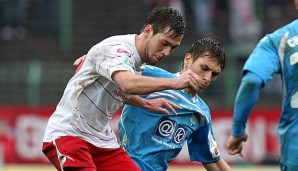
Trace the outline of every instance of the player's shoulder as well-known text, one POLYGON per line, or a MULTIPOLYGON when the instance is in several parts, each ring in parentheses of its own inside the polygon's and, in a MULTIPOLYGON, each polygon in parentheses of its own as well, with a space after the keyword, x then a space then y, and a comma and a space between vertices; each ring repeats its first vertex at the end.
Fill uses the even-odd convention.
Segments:
POLYGON ((98 47, 102 46, 106 47, 107 46, 111 48, 116 47, 122 46, 123 47, 128 47, 135 46, 135 34, 128 34, 124 35, 116 35, 109 37, 106 38, 101 41, 95 45, 93 46, 98 47))
POLYGON ((170 72, 166 70, 156 66, 147 65, 146 64, 142 73, 143 76, 161 77, 164 78, 173 78, 178 77, 175 74, 170 72))
POLYGON ((135 55, 133 54, 138 54, 135 45, 135 35, 133 34, 129 34, 125 35, 117 35, 109 37, 101 41, 93 46, 89 51, 90 52, 95 55, 100 54, 110 54, 119 53, 124 54, 130 57, 133 56, 135 55))
POLYGON ((266 35, 261 41, 266 41, 267 38, 271 40, 271 41, 275 41, 279 42, 282 38, 283 37, 288 33, 291 32, 296 32, 297 34, 298 30, 298 19, 296 20, 295 20, 277 29, 271 33, 266 35))
POLYGON ((295 20, 286 25, 285 27, 289 27, 289 28, 298 30, 297 25, 298 27, 298 19, 295 20))
POLYGON ((144 69, 151 72, 159 72, 170 73, 170 72, 166 70, 156 66, 149 65, 145 65, 144 69))
POLYGON ((111 36, 103 40, 104 41, 110 41, 121 40, 125 41, 128 40, 135 39, 136 34, 126 34, 124 35, 117 35, 111 36))
POLYGON ((294 31, 296 30, 297 32, 298 28, 298 19, 295 20, 275 30, 272 34, 277 34, 284 33, 290 31, 294 31))

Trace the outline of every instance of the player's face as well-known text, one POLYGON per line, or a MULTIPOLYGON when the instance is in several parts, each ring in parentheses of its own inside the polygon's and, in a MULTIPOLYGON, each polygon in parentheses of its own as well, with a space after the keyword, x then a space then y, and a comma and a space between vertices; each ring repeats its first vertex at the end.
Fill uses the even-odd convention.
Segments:
POLYGON ((168 32, 168 29, 167 29, 162 32, 154 35, 153 34, 153 30, 152 32, 148 37, 148 38, 145 44, 145 62, 150 65, 154 65, 161 61, 167 56, 181 43, 183 36, 180 36, 175 38, 171 35, 173 35, 173 31, 168 32))
MULTIPOLYGON (((198 75, 199 79, 199 80, 198 84, 194 87, 194 91, 198 92, 206 88, 210 85, 211 82, 215 81, 222 70, 220 66, 218 61, 216 59, 210 58, 210 56, 208 52, 205 52, 204 54, 195 61, 191 61, 189 66, 188 68, 198 75)), ((193 58, 189 59, 192 60, 192 59, 193 58)))

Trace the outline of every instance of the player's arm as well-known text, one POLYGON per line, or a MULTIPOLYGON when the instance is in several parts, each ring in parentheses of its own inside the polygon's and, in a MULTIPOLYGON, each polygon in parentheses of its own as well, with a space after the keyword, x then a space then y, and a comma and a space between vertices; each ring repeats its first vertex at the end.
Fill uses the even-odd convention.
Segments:
MULTIPOLYGON (((128 71, 120 70, 122 71, 117 71, 113 72, 112 77, 112 78, 122 91, 128 94, 138 95, 141 94, 148 94, 153 92, 158 91, 169 89, 182 89, 188 87, 194 87, 198 81, 198 77, 195 73, 190 70, 187 71, 182 73, 179 78, 158 78, 143 76, 135 75, 128 71)), ((80 66, 82 65, 85 58, 86 58, 86 54, 76 60, 73 65, 75 66, 79 66, 77 70, 79 70, 80 66)))
POLYGON ((180 77, 174 78, 156 78, 152 77, 135 75, 129 71, 114 71, 112 75, 112 78, 122 91, 128 94, 136 95, 141 94, 147 94, 158 91, 170 89, 182 89, 188 87, 194 87, 198 81, 198 76, 193 72, 189 70, 187 71, 182 73, 180 77))
MULTIPOLYGON (((125 103, 128 104, 144 108, 152 112, 168 114, 170 110, 173 114, 177 115, 176 110, 175 112, 174 108, 178 109, 182 109, 177 105, 171 102, 170 102, 163 98, 151 99, 145 99, 140 97, 136 95, 133 96, 131 96, 127 101, 126 99, 125 103)), ((73 65, 78 67, 76 71, 77 72, 83 64, 86 57, 86 55, 84 55, 75 60, 75 61, 73 64, 73 65)))
POLYGON ((232 134, 230 137, 226 146, 229 153, 229 154, 233 155, 239 153, 241 157, 242 155, 243 157, 242 150, 243 145, 242 142, 247 140, 247 136, 245 133, 245 129, 248 118, 250 114, 258 99, 259 93, 261 88, 263 84, 263 82, 261 78, 252 72, 248 71, 243 77, 239 88, 237 94, 234 107, 234 112, 232 130, 232 134))
POLYGON ((219 159, 218 161, 210 163, 203 163, 203 165, 207 171, 231 171, 231 169, 229 165, 222 159, 219 159))
POLYGON ((163 98, 149 99, 142 98, 136 95, 133 96, 131 96, 127 101, 126 99, 125 104, 128 104, 144 108, 152 112, 156 113, 160 113, 169 114, 169 110, 170 111, 174 114, 177 115, 177 114, 174 108, 179 109, 181 109, 181 107, 163 98))

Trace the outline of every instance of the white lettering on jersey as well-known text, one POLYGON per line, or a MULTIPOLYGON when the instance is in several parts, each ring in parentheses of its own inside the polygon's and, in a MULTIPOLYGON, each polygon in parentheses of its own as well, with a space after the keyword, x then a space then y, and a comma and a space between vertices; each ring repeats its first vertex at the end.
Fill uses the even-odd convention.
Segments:
MULTIPOLYGON (((155 130, 154 134, 162 138, 166 139, 179 146, 182 146, 188 134, 188 130, 182 125, 177 123, 177 122, 166 117, 162 117, 159 122, 155 130)), ((163 144, 168 146, 172 148, 173 145, 167 144, 167 142, 163 142, 163 144)))
POLYGON ((293 48, 294 47, 297 45, 298 45, 298 35, 297 35, 293 37, 292 38, 287 40, 287 44, 291 47, 293 48))
POLYGON ((298 52, 294 53, 290 56, 290 64, 293 65, 297 63, 298 63, 298 52))

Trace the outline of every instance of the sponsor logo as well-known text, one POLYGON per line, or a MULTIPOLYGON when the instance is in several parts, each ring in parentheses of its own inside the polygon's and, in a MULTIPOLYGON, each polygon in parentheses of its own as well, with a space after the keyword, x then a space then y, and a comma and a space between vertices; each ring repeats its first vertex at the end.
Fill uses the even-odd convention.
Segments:
POLYGON ((131 53, 121 48, 120 48, 116 51, 119 53, 123 53, 128 57, 130 58, 132 56, 131 53))
POLYGON ((218 148, 216 148, 214 149, 214 153, 217 157, 219 154, 218 148))
POLYGON ((185 139, 187 135, 188 131, 186 128, 174 121, 166 117, 162 117, 159 122, 157 126, 154 134, 162 138, 166 139, 179 146, 182 146, 185 139))
POLYGON ((173 137, 173 141, 175 144, 180 146, 183 143, 188 131, 186 131, 188 130, 181 125, 178 125, 178 128, 177 128, 173 137))
POLYGON ((194 114, 193 113, 190 119, 190 126, 192 127, 196 126, 195 125, 198 121, 198 116, 194 114))
POLYGON ((293 48, 294 47, 297 45, 298 45, 298 35, 295 36, 287 40, 287 44, 291 47, 293 48))
POLYGON ((130 67, 132 66, 132 63, 127 59, 126 58, 123 62, 124 64, 130 67))
POLYGON ((155 132, 155 134, 159 136, 169 140, 172 139, 174 132, 174 130, 177 124, 176 122, 171 120, 164 117, 162 117, 155 132))
POLYGON ((296 65, 294 64, 298 63, 298 52, 294 53, 290 56, 290 64, 292 65, 296 65))

